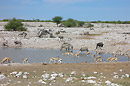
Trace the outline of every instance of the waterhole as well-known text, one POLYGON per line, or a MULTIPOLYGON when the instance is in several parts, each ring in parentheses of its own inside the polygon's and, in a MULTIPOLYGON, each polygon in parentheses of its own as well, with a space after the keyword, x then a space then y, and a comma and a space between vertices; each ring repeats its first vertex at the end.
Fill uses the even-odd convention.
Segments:
MULTIPOLYGON (((94 54, 96 55, 95 57, 99 56, 95 53, 97 52, 91 51, 91 55, 90 53, 87 57, 86 52, 82 52, 79 56, 80 57, 69 55, 64 55, 65 51, 56 50, 42 49, 25 48, 0 48, 0 61, 5 57, 10 57, 13 62, 18 63, 22 63, 22 61, 26 56, 29 60, 29 63, 38 63, 45 62, 49 63, 49 60, 51 57, 55 57, 55 59, 58 55, 63 61, 63 63, 77 63, 86 62, 90 63, 95 62, 94 59, 95 58, 91 56, 94 54)), ((121 62, 127 62, 128 60, 129 59, 125 56, 119 56, 118 54, 117 58, 118 56, 118 61, 121 62)), ((113 55, 111 54, 101 54, 101 56, 104 62, 108 57, 113 57, 113 55)), ((73 52, 76 53, 74 52, 78 52, 78 50, 74 50, 73 52)))

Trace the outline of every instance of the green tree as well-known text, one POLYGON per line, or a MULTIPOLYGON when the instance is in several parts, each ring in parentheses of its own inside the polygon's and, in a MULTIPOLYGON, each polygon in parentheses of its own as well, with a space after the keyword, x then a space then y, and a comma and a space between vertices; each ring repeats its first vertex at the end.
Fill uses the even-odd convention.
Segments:
POLYGON ((22 25, 21 20, 16 20, 18 19, 14 18, 13 19, 9 21, 7 25, 5 25, 5 29, 9 31, 26 31, 27 29, 23 27, 23 23, 22 25))
POLYGON ((58 16, 57 16, 52 19, 54 23, 55 22, 57 25, 58 27, 58 24, 60 24, 62 19, 64 19, 62 17, 58 16))

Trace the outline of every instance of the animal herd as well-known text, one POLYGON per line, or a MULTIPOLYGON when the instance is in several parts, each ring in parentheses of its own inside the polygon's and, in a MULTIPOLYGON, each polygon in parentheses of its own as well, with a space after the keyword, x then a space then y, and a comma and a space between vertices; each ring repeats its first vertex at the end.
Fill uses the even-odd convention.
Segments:
MULTIPOLYGON (((91 53, 88 48, 89 47, 84 47, 80 48, 78 52, 77 53, 73 53, 73 46, 71 44, 67 43, 63 43, 61 46, 61 47, 60 51, 61 50, 65 49, 67 51, 62 55, 70 55, 79 57, 80 54, 84 51, 86 51, 87 58, 89 54, 90 56, 91 54, 91 56, 95 62, 104 62, 102 61, 107 62, 118 61, 118 57, 117 56, 121 51, 122 50, 117 50, 113 55, 113 57, 109 57, 105 60, 104 61, 101 55, 103 53, 99 51, 96 51, 96 55, 91 53)), ((51 57, 49 63, 62 63, 62 59, 60 57, 59 59, 59 55, 57 58, 51 57)), ((2 64, 7 61, 8 63, 12 63, 11 58, 7 57, 3 58, 3 60, 1 61, 1 65, 2 64)), ((104 44, 101 42, 99 43, 97 43, 96 48, 96 49, 99 48, 102 50, 102 48, 104 44)), ((28 63, 28 59, 26 56, 23 60, 24 65, 26 63, 28 63)), ((129 51, 130 53, 130 49, 126 51, 126 54, 127 56, 129 51)))

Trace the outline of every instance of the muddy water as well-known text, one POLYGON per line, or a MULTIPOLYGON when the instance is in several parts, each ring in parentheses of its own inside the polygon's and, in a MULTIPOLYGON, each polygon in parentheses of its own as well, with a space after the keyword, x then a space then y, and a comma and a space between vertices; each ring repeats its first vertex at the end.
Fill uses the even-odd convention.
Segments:
MULTIPOLYGON (((94 57, 92 57, 92 54, 96 54, 95 52, 91 51, 93 53, 87 56, 86 53, 87 52, 82 52, 79 57, 73 56, 62 55, 66 52, 65 51, 55 50, 40 49, 24 48, 26 49, 22 48, 0 48, 0 61, 5 57, 9 57, 11 58, 13 62, 18 63, 22 63, 23 58, 26 57, 29 59, 29 63, 36 63, 47 62, 47 63, 49 62, 49 58, 51 57, 55 57, 59 56, 61 59, 62 57, 63 63, 76 63, 87 62, 85 61, 90 62, 94 62, 94 57)), ((118 56, 118 61, 123 62, 124 62, 128 61, 127 57, 123 56, 118 56)), ((104 61, 109 57, 113 57, 113 55, 109 54, 103 54, 101 55, 104 61)), ((76 50, 73 52, 78 52, 78 50, 76 50)))

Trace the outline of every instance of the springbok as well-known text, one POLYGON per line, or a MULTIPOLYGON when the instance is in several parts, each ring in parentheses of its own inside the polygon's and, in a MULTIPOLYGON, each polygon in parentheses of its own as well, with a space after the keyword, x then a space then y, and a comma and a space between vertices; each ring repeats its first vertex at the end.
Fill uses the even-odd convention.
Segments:
POLYGON ((7 61, 8 63, 12 63, 11 59, 8 57, 7 57, 3 58, 3 60, 1 61, 1 65, 2 64, 7 61))
POLYGON ((72 55, 72 53, 70 52, 66 52, 62 55, 72 55))
POLYGON ((78 53, 72 53, 73 56, 80 56, 78 55, 82 52, 80 51, 76 52, 78 53))
POLYGON ((87 52, 87 57, 90 53, 91 55, 91 52, 87 52))
POLYGON ((94 61, 97 62, 102 62, 104 60, 100 57, 102 56, 97 56, 95 59, 94 57, 94 61))
POLYGON ((97 62, 102 62, 104 60, 101 58, 94 58, 94 61, 97 62))
POLYGON ((61 63, 62 63, 62 59, 60 58, 56 58, 52 57, 51 56, 50 61, 49 63, 54 62, 55 64, 57 60, 58 62, 61 63))
POLYGON ((101 58, 101 56, 97 56, 97 58, 101 58))
POLYGON ((26 56, 23 60, 23 64, 28 63, 28 58, 26 56))
POLYGON ((96 62, 102 62, 104 60, 101 58, 97 58, 96 62))
POLYGON ((119 59, 116 57, 109 57, 106 61, 106 62, 111 61, 112 62, 113 61, 117 61, 119 59))
POLYGON ((95 54, 93 54, 92 57, 95 57, 95 54))

